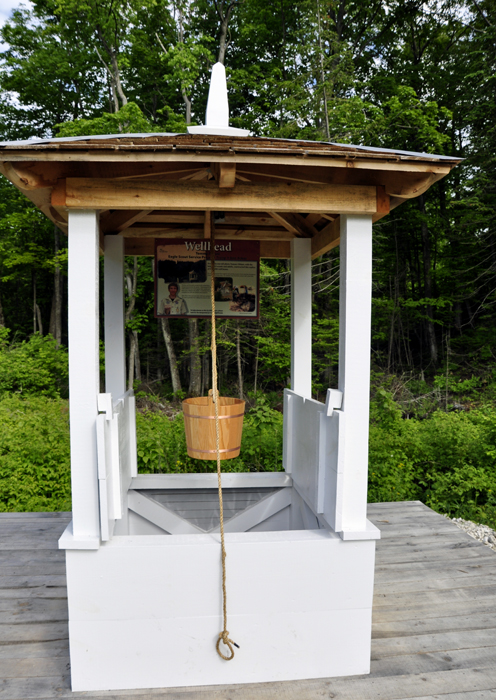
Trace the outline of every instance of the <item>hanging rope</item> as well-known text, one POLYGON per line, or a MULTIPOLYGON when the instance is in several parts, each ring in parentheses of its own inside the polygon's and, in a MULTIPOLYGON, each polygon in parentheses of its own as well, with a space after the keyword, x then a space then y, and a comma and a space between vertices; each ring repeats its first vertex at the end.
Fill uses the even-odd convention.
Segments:
POLYGON ((218 385, 217 368, 216 327, 215 304, 215 231, 212 219, 211 234, 210 266, 211 270, 211 305, 212 309, 211 326, 212 377, 212 394, 215 410, 215 419, 217 466, 218 488, 220 519, 222 574, 223 616, 223 628, 216 643, 216 649, 220 657, 226 661, 234 658, 234 647, 240 647, 229 638, 229 633, 227 629, 227 605, 226 582, 226 553, 224 531, 223 498, 222 497, 221 474, 220 445, 218 385), (221 641, 229 650, 229 655, 225 655, 220 648, 221 641))

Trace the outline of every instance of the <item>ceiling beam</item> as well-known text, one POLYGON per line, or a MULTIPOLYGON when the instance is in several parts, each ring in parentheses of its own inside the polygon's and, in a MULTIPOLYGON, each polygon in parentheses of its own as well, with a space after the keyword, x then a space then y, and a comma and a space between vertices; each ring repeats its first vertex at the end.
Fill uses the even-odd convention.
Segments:
POLYGON ((297 237, 310 238, 317 234, 317 230, 312 226, 307 223, 306 219, 299 214, 295 213, 285 213, 271 212, 267 212, 283 226, 297 237))
MULTIPOLYGON (((274 227, 240 227, 221 224, 216 224, 215 230, 217 238, 231 238, 234 240, 258 240, 289 241, 294 238, 294 234, 282 228, 274 227)), ((169 225, 156 225, 152 227, 147 226, 137 225, 129 228, 122 232, 123 237, 135 237, 139 238, 143 237, 194 238, 203 239, 205 232, 204 223, 189 226, 177 227, 169 225)))
POLYGON ((143 219, 146 215, 150 213, 150 210, 118 210, 120 211, 115 211, 101 220, 100 227, 104 234, 113 233, 119 233, 128 228, 133 224, 143 219))
MULTIPOLYGON (((124 238, 125 255, 150 256, 154 256, 155 246, 155 238, 124 238)), ((262 240, 260 243, 260 254, 262 258, 287 259, 291 258, 290 241, 268 241, 262 240)))
POLYGON ((312 247, 311 258, 314 259, 320 256, 339 245, 340 239, 340 219, 338 216, 336 219, 325 226, 316 236, 312 238, 311 247, 312 247))
POLYGON ((204 239, 209 239, 211 238, 212 228, 212 213, 210 210, 206 210, 204 216, 204 239))
POLYGON ((236 178, 236 163, 219 163, 213 162, 210 167, 212 173, 218 183, 219 188, 232 188, 235 186, 236 178))
POLYGON ((377 209, 376 187, 357 185, 309 185, 305 183, 290 183, 236 184, 233 188, 222 189, 214 182, 197 182, 185 181, 177 182, 154 180, 130 180, 122 181, 98 178, 69 178, 58 182, 52 193, 52 206, 82 209, 169 209, 235 211, 266 211, 289 212, 302 211, 308 213, 325 211, 347 214, 375 214, 377 209))

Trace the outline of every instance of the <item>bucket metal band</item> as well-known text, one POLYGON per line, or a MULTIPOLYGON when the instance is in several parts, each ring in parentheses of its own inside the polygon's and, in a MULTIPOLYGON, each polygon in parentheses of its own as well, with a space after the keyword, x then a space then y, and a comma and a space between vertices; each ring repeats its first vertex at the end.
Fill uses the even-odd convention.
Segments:
MULTIPOLYGON (((205 416, 193 414, 185 413, 184 415, 189 418, 206 419, 211 420, 215 420, 215 416, 205 416)), ((244 416, 244 412, 240 414, 230 415, 224 415, 218 416, 219 420, 226 419, 235 418, 244 416)))
MULTIPOLYGON (((203 450, 195 448, 188 448, 193 452, 205 453, 212 454, 217 453, 217 450, 203 450)), ((240 446, 238 446, 238 447, 226 449, 220 449, 219 452, 222 453, 226 453, 230 452, 239 451, 240 450, 240 446)))

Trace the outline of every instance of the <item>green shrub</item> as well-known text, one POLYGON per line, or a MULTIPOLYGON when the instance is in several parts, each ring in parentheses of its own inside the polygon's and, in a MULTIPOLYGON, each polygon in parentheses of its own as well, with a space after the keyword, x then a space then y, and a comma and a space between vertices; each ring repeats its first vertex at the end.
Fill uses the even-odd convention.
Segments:
MULTIPOLYGON (((137 413, 138 469, 140 473, 187 473, 216 471, 216 461, 191 459, 187 454, 183 417, 182 413, 171 418, 163 413, 152 411, 144 411, 137 413)), ((282 415, 277 411, 270 408, 262 395, 256 405, 245 415, 240 457, 222 462, 222 470, 226 472, 261 471, 275 471, 282 470, 282 415)))
POLYGON ((71 511, 68 408, 66 400, 41 397, 22 398, 14 395, 0 398, 0 512, 31 511, 71 511))
POLYGON ((418 499, 438 512, 496 526, 496 410, 491 405, 468 412, 445 412, 438 410, 425 420, 412 419, 403 421, 401 413, 385 391, 375 403, 372 413, 374 420, 370 428, 369 487, 369 501, 373 502, 418 499))
POLYGON ((8 343, 8 329, 0 328, 0 396, 11 393, 52 397, 67 396, 68 382, 68 364, 67 351, 61 346, 57 347, 55 340, 50 336, 43 337, 38 334, 32 335, 28 340, 21 343, 8 343))

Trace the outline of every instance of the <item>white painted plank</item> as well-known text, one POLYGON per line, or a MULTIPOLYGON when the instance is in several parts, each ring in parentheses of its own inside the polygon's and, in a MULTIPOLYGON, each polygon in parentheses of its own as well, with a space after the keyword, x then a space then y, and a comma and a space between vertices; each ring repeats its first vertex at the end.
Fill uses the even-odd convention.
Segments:
MULTIPOLYGON (((224 524, 224 528, 225 532, 245 532, 259 525, 278 512, 291 504, 292 497, 290 489, 284 489, 269 495, 259 501, 228 520, 224 524)), ((209 532, 218 532, 221 526, 217 526, 209 532)))
POLYGON ((340 288, 339 311, 339 375, 338 388, 343 394, 343 411, 346 417, 345 432, 344 452, 343 511, 341 529, 349 531, 364 531, 367 507, 368 440, 369 418, 371 318, 372 265, 372 221, 370 216, 340 216, 340 288))
POLYGON ((136 491, 130 490, 128 493, 128 507, 134 512, 171 534, 179 535, 182 534, 194 534, 203 533, 202 530, 154 500, 136 491))
POLYGON ((137 454, 137 444, 136 421, 136 403, 134 395, 130 395, 128 401, 128 419, 129 441, 130 467, 130 477, 131 479, 138 476, 137 454))
POLYGON ((125 393, 126 389, 125 379, 126 375, 125 346, 124 319, 124 238, 120 236, 109 236, 104 236, 104 308, 105 330, 105 377, 106 391, 111 393, 114 397, 119 398, 125 393))
MULTIPOLYGON (((132 478, 130 488, 134 490, 161 489, 190 489, 217 488, 217 473, 197 473, 195 474, 141 474, 136 477, 132 478)), ((289 487, 293 484, 291 477, 283 472, 260 472, 256 473, 222 473, 222 488, 248 488, 289 487)))
POLYGON ((291 240, 291 387, 294 392, 306 398, 311 398, 312 394, 311 377, 312 363, 312 312, 311 239, 295 238, 291 240))
POLYGON ((75 537, 98 537, 100 529, 96 436, 97 397, 99 390, 99 228, 97 211, 69 211, 68 250, 68 294, 69 316, 68 330, 69 342, 69 388, 72 503, 75 537))

